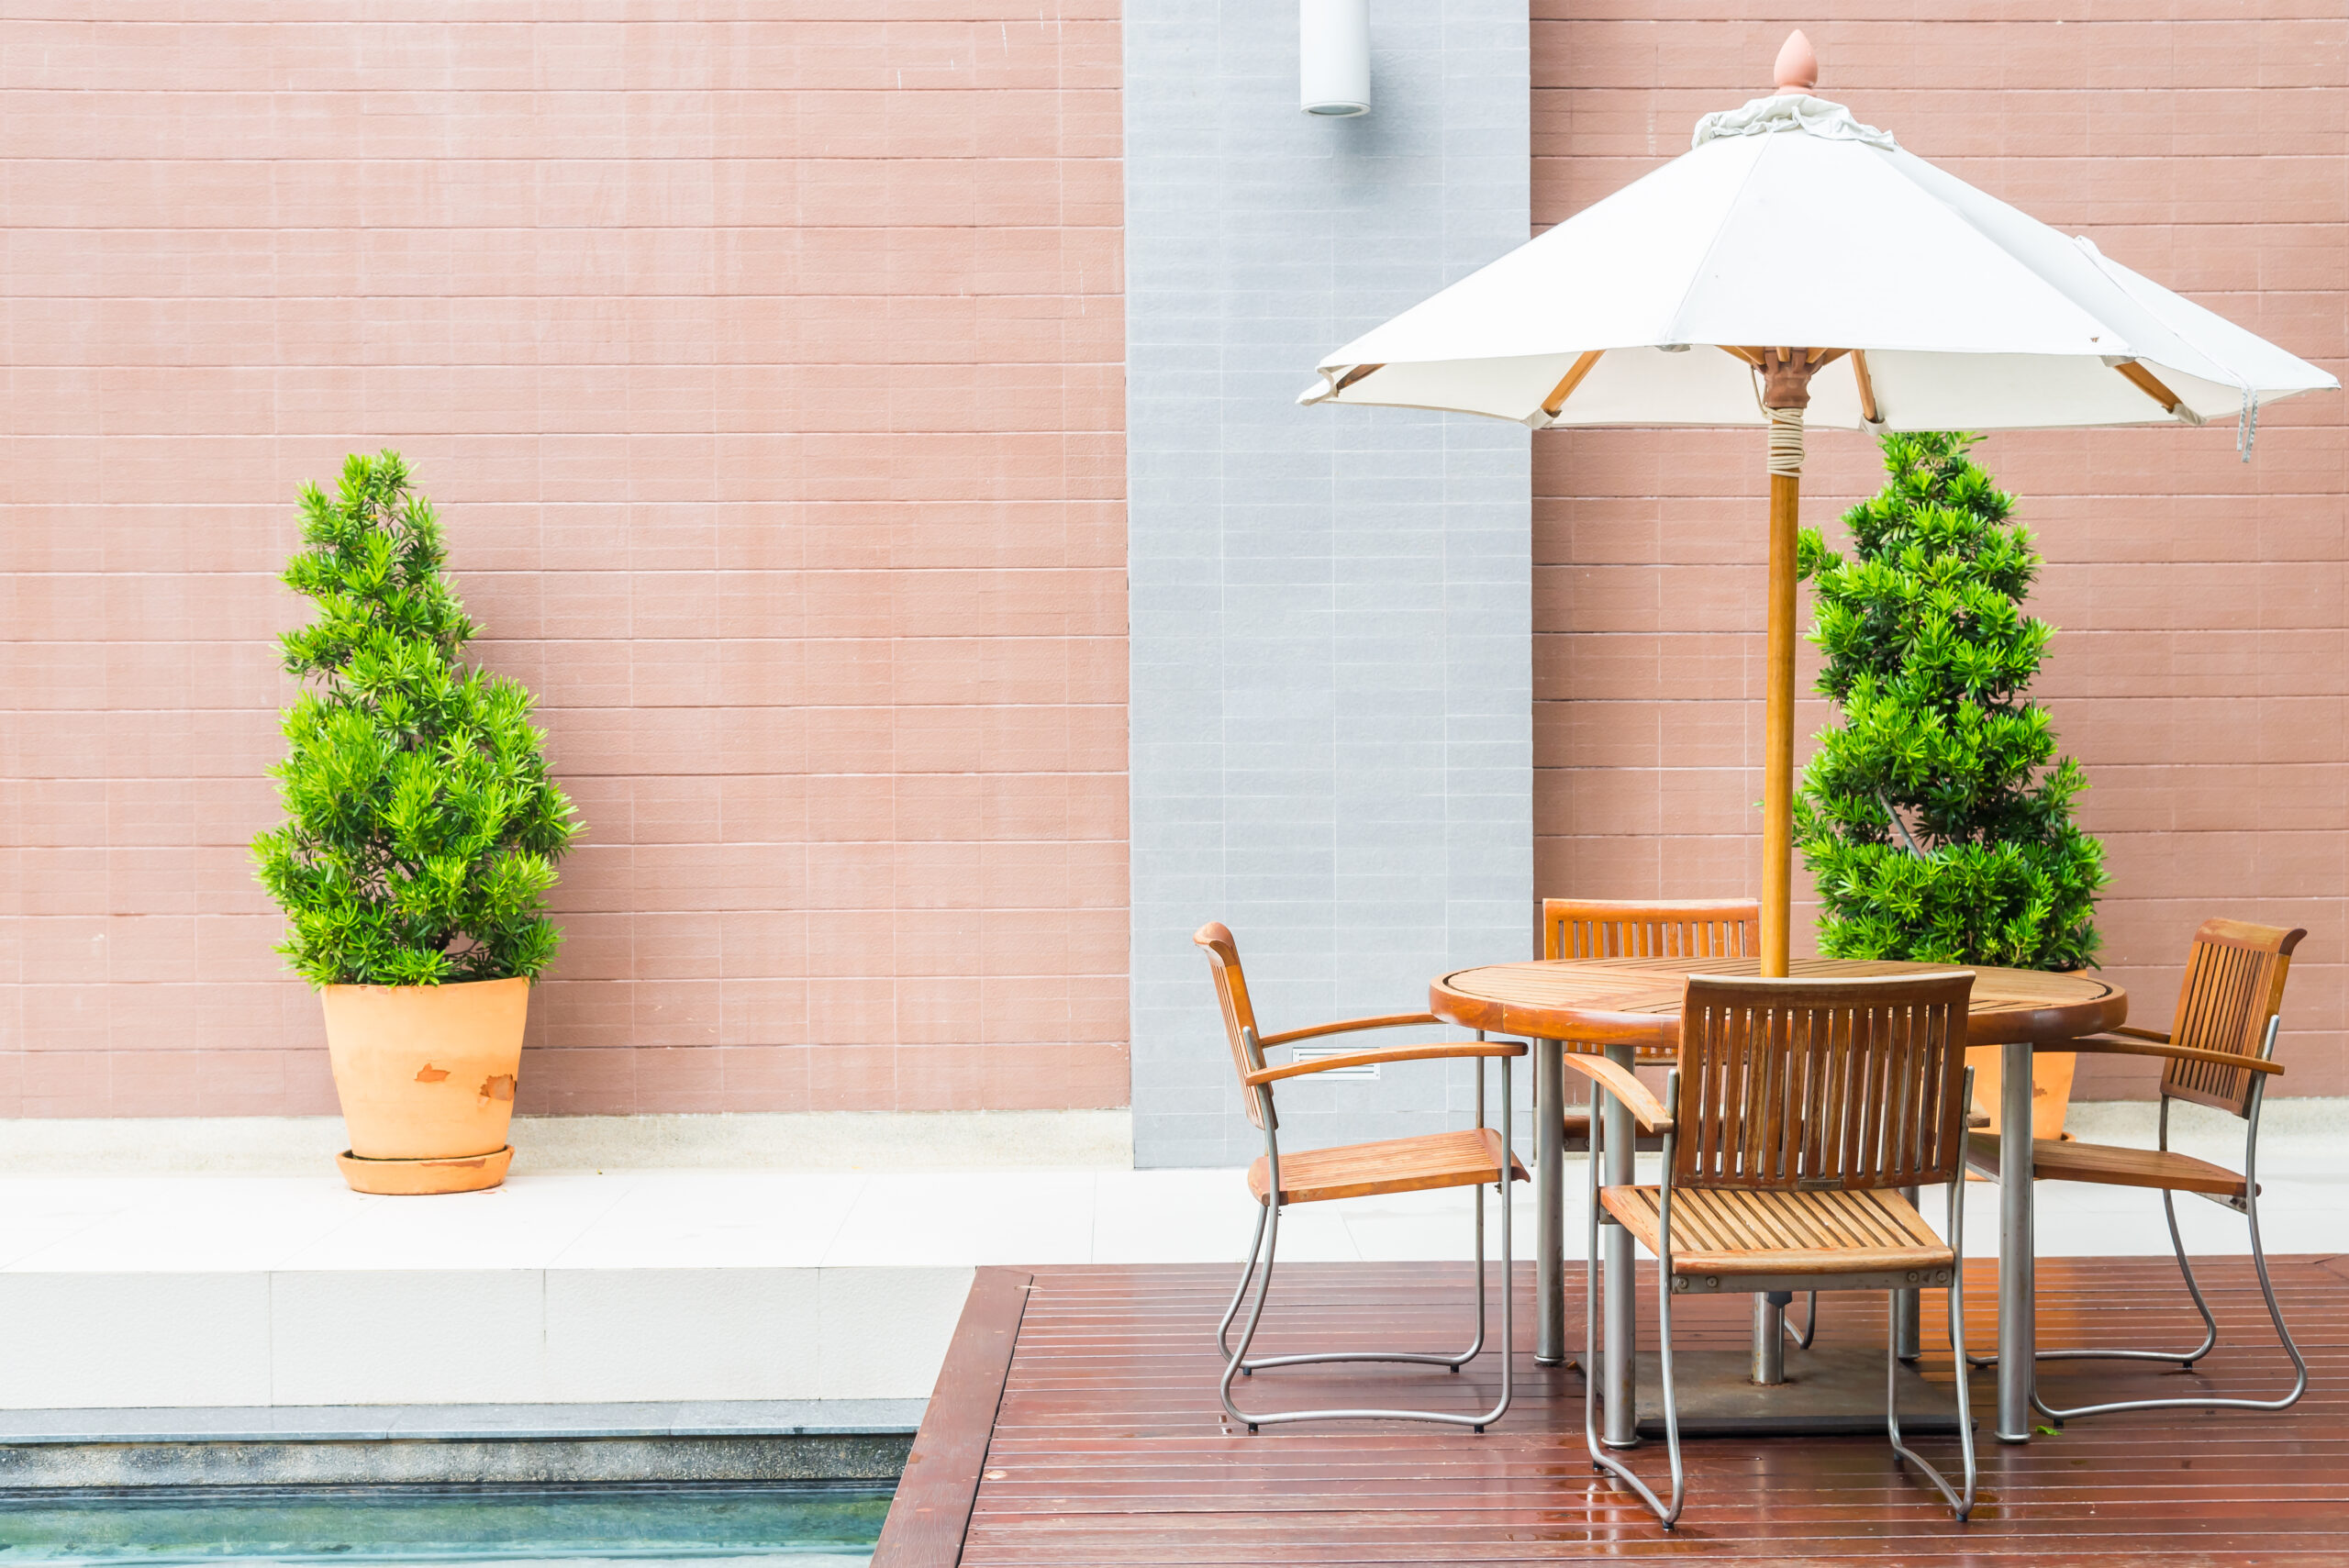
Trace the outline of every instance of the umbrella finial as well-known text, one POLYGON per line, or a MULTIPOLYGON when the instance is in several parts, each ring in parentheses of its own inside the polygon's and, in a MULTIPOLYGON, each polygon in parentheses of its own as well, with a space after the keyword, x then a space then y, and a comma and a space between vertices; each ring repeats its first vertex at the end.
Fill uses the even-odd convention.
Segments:
POLYGON ((1780 93, 1809 93, 1816 84, 1819 72, 1818 60, 1812 46, 1803 32, 1798 29, 1790 34, 1777 55, 1774 70, 1776 89, 1780 93))

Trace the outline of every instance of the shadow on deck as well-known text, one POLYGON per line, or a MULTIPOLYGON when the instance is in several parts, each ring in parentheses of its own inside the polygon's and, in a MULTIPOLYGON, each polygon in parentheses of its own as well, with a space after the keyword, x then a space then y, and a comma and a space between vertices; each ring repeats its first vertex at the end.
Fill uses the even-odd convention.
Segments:
MULTIPOLYGON (((1215 1397, 1214 1328, 1238 1274, 1234 1266, 1105 1266, 980 1271, 874 1560, 875 1568, 1071 1564, 1543 1563, 1694 1555, 1741 1562, 2349 1564, 2349 1257, 2273 1260, 2288 1320, 2310 1364, 2311 1392, 2289 1412, 2168 1411, 2085 1419, 2021 1447, 1989 1440, 1990 1375, 1975 1379, 1983 1501, 1965 1526, 1898 1465, 1881 1437, 1691 1440, 1687 1512, 1669 1536, 1632 1500, 1593 1473, 1583 1450, 1581 1375, 1538 1367, 1520 1350, 1517 1404, 1488 1434, 1402 1423, 1320 1423, 1247 1433, 1224 1418, 1215 1397)), ((1285 1265, 1258 1343, 1262 1352, 1353 1345, 1442 1349, 1468 1339, 1468 1264, 1285 1265)), ((2210 1392, 2270 1397, 2289 1386, 2290 1367, 2272 1343, 2248 1259, 2221 1258, 2197 1268, 2221 1326, 2221 1346, 2190 1373, 2141 1363, 2047 1363, 2042 1380, 2052 1403, 2210 1392)), ((2193 1345, 2199 1329, 2168 1259, 2051 1259, 2039 1262, 2040 1344, 2193 1345)), ((1408 1367, 1304 1368, 1260 1375, 1244 1401, 1358 1405, 1378 1399, 1476 1409, 1493 1397, 1497 1364, 1489 1353, 1459 1375, 1408 1367)), ((1744 1344, 1750 1307, 1743 1296, 1676 1307, 1676 1345, 1731 1351, 1744 1344)), ((1883 1347, 1882 1296, 1823 1296, 1819 1344, 1883 1347)), ((1992 1263, 1968 1270, 1969 1342, 1979 1351, 1994 1343, 1992 1263)), ((1520 1265, 1520 1346, 1531 1346, 1531 1264, 1520 1265)), ((1581 1277, 1570 1267, 1568 1335, 1579 1344, 1581 1277)), ((1925 1374, 1946 1391, 1952 1365, 1944 1337, 1925 1374)), ((1920 1439, 1926 1456, 1955 1465, 1954 1438, 1920 1439)), ((1663 1476, 1661 1444, 1633 1461, 1663 1476)), ((1926 1298, 1929 1346, 1939 1298, 1926 1298)))

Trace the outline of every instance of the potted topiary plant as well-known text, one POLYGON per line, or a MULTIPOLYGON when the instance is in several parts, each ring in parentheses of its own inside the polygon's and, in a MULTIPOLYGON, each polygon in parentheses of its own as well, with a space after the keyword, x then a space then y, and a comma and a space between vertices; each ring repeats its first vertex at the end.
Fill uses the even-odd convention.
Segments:
MULTIPOLYGON (((1831 956, 2065 970, 2091 963, 2099 944, 2092 912, 2105 878, 2100 843, 2074 825, 2070 806, 2087 782, 2073 758, 2057 758, 2050 714, 2023 695, 2043 659, 2054 628, 2019 609, 2040 565, 2025 528, 2008 523, 2014 504, 1967 455, 1976 438, 1956 432, 1889 433, 1880 439, 1889 484, 1844 515, 1854 559, 1828 550, 1816 529, 1802 533, 1800 571, 1814 582, 1818 617, 1811 638, 1826 654, 1817 688, 1841 707, 1842 722, 1823 731, 1795 802, 1795 834, 1821 900, 1820 951, 1831 956)), ((2034 1136, 2054 1138, 2060 1132, 2075 1059, 2067 1053, 2040 1053, 2034 1079, 2034 1136)), ((1996 1107, 1998 1052, 1975 1051, 1978 1098, 1996 1107)))
POLYGON ((310 684, 284 715, 288 756, 273 769, 288 821, 254 840, 260 880, 287 917, 282 953, 323 995, 330 1061, 351 1144, 339 1161, 347 1182, 359 1192, 410 1194, 477 1190, 503 1180, 529 984, 554 955, 561 935, 541 906, 560 859, 581 830, 572 804, 549 777, 527 689, 462 661, 475 628, 442 573, 445 556, 438 518, 396 453, 349 457, 334 497, 311 485, 302 491, 304 550, 290 561, 282 581, 315 603, 316 618, 280 639, 285 670, 310 684))

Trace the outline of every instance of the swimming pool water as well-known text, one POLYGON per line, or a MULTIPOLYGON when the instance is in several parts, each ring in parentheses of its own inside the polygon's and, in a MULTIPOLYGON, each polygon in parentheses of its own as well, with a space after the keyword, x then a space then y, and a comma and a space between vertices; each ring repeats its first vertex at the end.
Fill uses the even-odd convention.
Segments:
POLYGON ((565 1487, 303 1487, 181 1489, 0 1499, 0 1568, 159 1568, 239 1563, 431 1565, 528 1562, 538 1568, 571 1564, 692 1562, 699 1568, 754 1560, 774 1568, 864 1568, 889 1504, 887 1491, 838 1486, 774 1485, 586 1485, 565 1487))

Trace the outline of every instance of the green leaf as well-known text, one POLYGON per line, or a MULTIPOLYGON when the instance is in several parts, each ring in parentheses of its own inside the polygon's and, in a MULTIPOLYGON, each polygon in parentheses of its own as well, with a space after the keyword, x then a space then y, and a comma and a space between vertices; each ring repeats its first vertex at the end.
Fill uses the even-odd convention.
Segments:
POLYGON ((1820 949, 1829 955, 2044 967, 2091 964, 2100 944, 2092 914, 2105 879, 2101 846, 2074 827, 2070 811, 2087 781, 2076 760, 2059 755, 2051 717, 2024 695, 2047 654, 2054 629, 2021 608, 2040 564, 2025 528, 2009 522, 2015 504, 1969 456, 1976 438, 1958 432, 1902 432, 1880 439, 1888 483, 1842 517, 1854 547, 1847 560, 1813 531, 1801 536, 1800 568, 1814 586, 1812 640, 1823 652, 1817 689, 1839 706, 1841 721, 1821 732, 1795 801, 1795 835, 1821 897, 1820 949))
POLYGON ((443 574, 446 552, 440 520, 396 452, 350 456, 333 496, 312 484, 299 494, 304 548, 289 561, 282 580, 314 604, 313 620, 277 639, 284 668, 306 684, 283 717, 287 756, 272 769, 287 821, 253 840, 256 877, 287 917, 281 954, 312 984, 420 984, 539 974, 552 959, 562 937, 543 908, 560 861, 584 831, 572 803, 547 776, 542 734, 530 725, 531 696, 519 684, 462 662, 475 628, 443 574))

